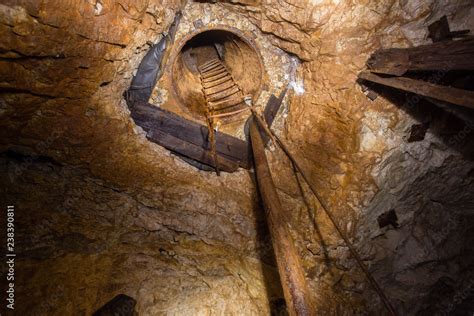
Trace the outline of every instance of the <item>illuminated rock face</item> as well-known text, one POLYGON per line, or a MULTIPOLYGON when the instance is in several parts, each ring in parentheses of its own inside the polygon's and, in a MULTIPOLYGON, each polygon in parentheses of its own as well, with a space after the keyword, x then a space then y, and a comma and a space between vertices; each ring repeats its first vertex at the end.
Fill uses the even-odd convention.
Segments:
MULTIPOLYGON (((243 31, 252 30, 262 58, 265 76, 259 103, 288 84, 293 88, 274 124, 276 130, 289 144, 350 236, 374 275, 401 314, 468 311, 472 307, 473 259, 472 221, 473 201, 472 125, 419 99, 410 107, 403 106, 405 99, 369 101, 356 83, 356 77, 370 54, 380 48, 426 44, 426 26, 446 13, 453 29, 474 29, 472 1, 330 1, 206 3, 131 1, 5 1, 0 6, 0 33, 1 141, 2 199, 16 205, 18 254, 16 288, 19 314, 61 315, 90 314, 120 292, 135 298, 139 315, 186 314, 266 315, 283 307, 281 289, 252 174, 244 170, 219 177, 198 170, 146 139, 143 131, 134 125, 122 96, 149 45, 158 42, 180 8, 188 22, 178 32, 178 37, 193 31, 187 28, 197 17, 208 27, 218 19, 243 31), (377 217, 393 209, 397 215, 399 228, 377 226, 377 217), (411 126, 431 122, 423 140, 408 142, 411 126)), ((267 153, 320 314, 351 314, 368 311, 378 314, 384 311, 318 204, 309 195, 309 204, 316 207, 317 227, 313 223, 287 160, 277 148, 267 153)), ((157 104, 167 97, 159 83, 152 98, 157 104)))

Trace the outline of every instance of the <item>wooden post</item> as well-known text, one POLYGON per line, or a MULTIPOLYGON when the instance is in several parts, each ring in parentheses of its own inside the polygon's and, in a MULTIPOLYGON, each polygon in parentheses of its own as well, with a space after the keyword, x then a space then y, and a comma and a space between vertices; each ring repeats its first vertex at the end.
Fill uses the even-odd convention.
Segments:
POLYGON ((289 232, 282 208, 270 171, 264 150, 264 142, 254 118, 250 125, 250 136, 254 159, 256 175, 260 194, 266 211, 266 216, 274 250, 280 277, 289 315, 315 315, 314 307, 311 301, 302 266, 293 240, 289 232))

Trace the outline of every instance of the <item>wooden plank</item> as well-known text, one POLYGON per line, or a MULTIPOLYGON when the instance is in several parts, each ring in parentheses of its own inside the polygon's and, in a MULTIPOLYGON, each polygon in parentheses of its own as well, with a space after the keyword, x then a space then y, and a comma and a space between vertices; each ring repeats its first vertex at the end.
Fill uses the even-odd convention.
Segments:
MULTIPOLYGON (((141 126, 145 131, 158 130, 169 134, 173 136, 205 149, 210 149, 210 144, 208 140, 208 130, 206 126, 187 120, 176 114, 159 108, 147 103, 135 103, 131 110, 131 115, 137 125, 141 126)), ((216 136, 216 149, 217 153, 225 158, 237 162, 242 168, 250 169, 248 142, 217 131, 216 136)))
POLYGON ((209 102, 210 108, 212 110, 222 110, 234 107, 240 104, 244 101, 241 95, 234 95, 226 98, 217 102, 209 102))
MULTIPOLYGON (((170 150, 181 154, 187 157, 201 162, 205 164, 210 166, 215 167, 214 160, 209 150, 204 149, 201 147, 188 142, 156 129, 151 129, 147 134, 147 138, 160 145, 170 150)), ((217 157, 219 168, 219 170, 227 172, 233 172, 237 170, 240 165, 219 155, 217 157)))
POLYGON ((221 63, 217 63, 215 64, 205 68, 203 68, 200 70, 204 73, 208 72, 217 68, 219 68, 223 67, 221 63))
POLYGON ((231 87, 225 90, 215 93, 210 96, 208 96, 208 101, 211 102, 216 102, 223 99, 227 98, 235 94, 240 92, 240 90, 234 83, 231 87))
POLYGON ((278 98, 274 95, 272 94, 269 99, 265 108, 264 111, 263 115, 267 123, 270 124, 272 123, 277 111, 278 111, 280 103, 278 98))
POLYGON ((210 72, 208 73, 203 73, 202 76, 203 79, 209 79, 216 76, 220 75, 227 72, 225 68, 223 67, 222 67, 218 69, 210 72))
POLYGON ((230 88, 234 86, 236 84, 231 80, 227 80, 227 81, 209 88, 204 87, 205 92, 207 96, 209 96, 222 91, 230 88))
POLYGON ((207 79, 202 78, 204 79, 201 80, 205 83, 210 83, 227 76, 230 75, 226 72, 224 73, 222 73, 218 75, 211 77, 207 79))
POLYGON ((315 315, 314 307, 306 280, 300 257, 296 249, 295 244, 288 230, 288 222, 282 207, 276 188, 274 184, 265 154, 264 143, 254 119, 250 124, 250 135, 255 165, 256 177, 261 198, 266 211, 266 217, 274 251, 287 308, 289 315, 315 315))
MULTIPOLYGON (((286 88, 280 93, 279 97, 276 97, 276 96, 272 94, 269 99, 263 113, 263 116, 268 126, 271 126, 281 106, 283 100, 287 92, 288 88, 286 88)), ((262 135, 264 142, 264 143, 266 146, 270 139, 266 134, 262 135)))
POLYGON ((217 80, 210 83, 203 83, 203 87, 206 89, 211 88, 226 82, 229 81, 233 80, 232 79, 230 75, 226 76, 225 76, 217 80))
POLYGON ((402 77, 384 77, 368 72, 363 72, 359 74, 359 78, 365 80, 373 82, 405 91, 415 93, 423 96, 428 97, 458 105, 474 109, 474 92, 466 90, 445 86, 438 85, 423 81, 402 77))
POLYGON ((205 70, 206 68, 216 64, 218 64, 222 62, 217 58, 214 59, 212 59, 207 62, 203 64, 198 67, 201 70, 205 70))
MULTIPOLYGON (((342 230, 333 214, 329 209, 324 201, 320 196, 312 181, 311 182, 303 169, 302 169, 289 150, 287 145, 272 131, 269 128, 266 124, 255 115, 256 120, 253 120, 252 123, 258 122, 261 132, 265 132, 267 136, 272 138, 279 146, 283 151, 291 162, 296 171, 301 175, 309 187, 322 208, 349 249, 351 253, 356 260, 359 266, 366 276, 368 280, 383 302, 389 314, 395 316, 397 314, 384 292, 367 268, 352 243, 348 238, 344 231, 342 230)), ((263 181, 265 174, 259 175, 258 172, 258 167, 256 167, 257 171, 257 181, 263 181)), ((251 134, 252 147, 257 146, 254 139, 259 139, 251 134)), ((262 159, 257 152, 255 155, 255 163, 257 166, 257 160, 262 159)), ((283 218, 285 214, 281 214, 277 217, 283 218)), ((267 177, 271 177, 268 171, 267 177)), ((259 133, 254 131, 254 135, 259 133)))
POLYGON ((460 70, 474 70, 474 37, 470 36, 460 40, 452 41, 443 41, 411 48, 399 48, 383 49, 376 52, 371 56, 367 62, 368 69, 373 72, 400 76, 409 71, 435 71, 439 70, 443 71, 460 70))
MULTIPOLYGON (((151 131, 157 131, 156 136, 159 132, 167 134, 175 138, 180 139, 205 150, 210 150, 210 144, 208 140, 208 131, 207 127, 198 123, 187 120, 176 114, 159 108, 148 103, 138 102, 131 106, 131 115, 137 125, 141 127, 151 135, 151 131)), ((251 152, 248 142, 223 133, 216 132, 216 150, 219 156, 225 159, 236 163, 241 167, 247 169, 251 169, 251 152)), ((271 125, 280 107, 287 90, 285 89, 278 98, 274 96, 270 98, 264 111, 264 116, 268 124, 271 125)), ((151 140, 165 147, 154 138, 149 140, 151 140)), ((203 161, 196 159, 195 160, 205 163, 203 161)))
POLYGON ((285 88, 280 94, 278 98, 274 95, 272 94, 270 97, 264 110, 263 117, 264 115, 265 120, 269 126, 271 126, 277 113, 279 110, 283 100, 287 92, 287 88, 285 88))

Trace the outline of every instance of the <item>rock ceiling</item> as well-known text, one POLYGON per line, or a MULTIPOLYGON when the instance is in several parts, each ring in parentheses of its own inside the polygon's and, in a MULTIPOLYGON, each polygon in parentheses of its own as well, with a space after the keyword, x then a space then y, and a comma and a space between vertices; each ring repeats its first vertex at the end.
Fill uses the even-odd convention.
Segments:
MULTIPOLYGON (((136 298, 139 315, 266 315, 284 309, 281 289, 252 172, 241 169, 233 174, 199 171, 165 149, 147 140, 143 131, 132 120, 123 95, 147 49, 161 38, 180 9, 187 21, 177 35, 186 35, 197 17, 208 27, 217 21, 254 34, 269 81, 262 88, 261 103, 288 84, 292 87, 273 128, 287 141, 352 239, 366 262, 402 314, 431 313, 437 310, 466 311, 472 303, 464 293, 473 283, 472 215, 473 201, 472 125, 423 101, 413 112, 383 97, 370 102, 355 81, 371 52, 383 47, 406 47, 427 42, 426 26, 446 13, 454 28, 474 30, 472 1, 335 1, 234 1, 218 3, 141 0, 41 1, 9 0, 0 3, 0 87, 2 198, 16 205, 18 237, 17 296, 29 298, 18 305, 18 314, 61 315, 90 314, 120 292, 136 298), (377 226, 377 216, 393 209, 397 212, 399 228, 377 226), (407 142, 411 126, 430 121, 430 126, 423 140, 407 142)), ((297 247, 320 314, 351 315, 368 311, 379 314, 383 309, 329 222, 303 185, 302 192, 285 156, 271 145, 267 153, 297 247)), ((158 105, 167 98, 159 82, 152 98, 158 105)))

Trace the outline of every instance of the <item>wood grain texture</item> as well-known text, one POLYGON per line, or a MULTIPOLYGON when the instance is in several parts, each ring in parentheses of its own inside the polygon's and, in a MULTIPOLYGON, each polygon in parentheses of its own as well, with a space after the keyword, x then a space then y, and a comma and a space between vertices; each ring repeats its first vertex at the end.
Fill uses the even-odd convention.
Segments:
MULTIPOLYGON (((188 142, 161 131, 157 130, 153 130, 146 136, 151 140, 172 151, 177 152, 185 156, 195 160, 200 161, 205 164, 210 166, 215 167, 215 162, 209 150, 204 149, 201 147, 188 142)), ((237 170, 239 166, 237 163, 218 155, 217 157, 217 161, 220 170, 227 172, 233 172, 237 170)))
POLYGON ((368 72, 363 72, 359 74, 359 78, 365 80, 373 82, 405 91, 415 93, 427 97, 474 109, 474 92, 447 86, 443 86, 430 83, 429 82, 402 77, 384 77, 368 72))

